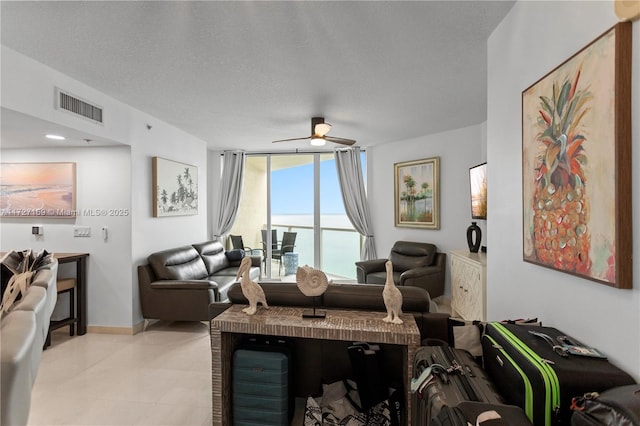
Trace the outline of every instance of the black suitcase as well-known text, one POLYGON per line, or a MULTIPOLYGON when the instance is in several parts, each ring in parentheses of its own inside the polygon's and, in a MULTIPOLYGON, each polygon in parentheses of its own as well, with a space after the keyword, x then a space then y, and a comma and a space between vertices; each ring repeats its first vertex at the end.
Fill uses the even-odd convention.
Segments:
POLYGON ((434 421, 443 410, 447 411, 447 407, 452 408, 465 401, 472 401, 499 405, 504 403, 503 399, 497 392, 485 373, 469 354, 465 351, 452 348, 447 345, 440 346, 422 346, 416 352, 414 360, 414 378, 411 383, 412 399, 412 424, 421 426, 435 424, 434 421))
POLYGON ((249 426, 262 425, 266 426, 289 425, 293 415, 294 405, 293 390, 291 384, 290 351, 285 342, 276 340, 256 339, 251 339, 248 343, 243 344, 237 348, 233 355, 232 374, 232 413, 234 426, 249 426))
POLYGON ((530 327, 512 324, 488 323, 482 339, 484 368, 508 403, 520 406, 535 426, 549 426, 553 424, 570 425, 572 398, 593 391, 599 392, 613 387, 635 383, 631 376, 608 362, 598 351, 582 348, 582 355, 568 354, 567 347, 577 354, 581 349, 576 342, 573 346, 561 344, 569 339, 559 330, 549 327, 530 327))
POLYGON ((571 426, 603 426, 607 425, 624 426, 640 426, 640 384, 616 387, 608 390, 601 393, 593 392, 580 397, 574 398, 572 405, 573 413, 571 419, 571 426))
POLYGON ((389 398, 389 389, 381 370, 380 365, 380 347, 377 345, 372 345, 362 342, 356 342, 348 347, 348 351, 354 380, 357 386, 360 401, 362 410, 366 412, 377 404, 389 398))
POLYGON ((436 418, 432 423, 433 426, 464 426, 481 424, 483 426, 506 426, 527 425, 531 426, 531 423, 521 408, 513 405, 490 404, 486 403, 468 401, 464 401, 454 407, 444 406, 436 418))

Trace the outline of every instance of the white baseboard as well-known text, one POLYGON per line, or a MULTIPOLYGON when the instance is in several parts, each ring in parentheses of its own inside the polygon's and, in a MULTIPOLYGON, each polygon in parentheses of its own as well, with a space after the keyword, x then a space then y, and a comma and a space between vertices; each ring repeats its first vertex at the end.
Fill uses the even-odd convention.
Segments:
POLYGON ((144 321, 143 321, 131 327, 122 327, 100 326, 87 326, 87 333, 106 334, 129 335, 135 335, 143 330, 144 321))

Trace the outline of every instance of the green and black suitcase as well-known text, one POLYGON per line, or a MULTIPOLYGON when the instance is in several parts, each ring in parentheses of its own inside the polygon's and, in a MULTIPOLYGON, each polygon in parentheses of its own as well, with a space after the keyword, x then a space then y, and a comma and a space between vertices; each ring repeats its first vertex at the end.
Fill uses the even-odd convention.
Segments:
POLYGON ((576 343, 559 330, 549 327, 532 327, 513 324, 489 323, 482 338, 484 368, 492 379, 507 403, 522 407, 534 426, 569 425, 572 413, 570 409, 572 398, 591 392, 600 392, 614 387, 635 383, 631 376, 613 365, 598 351, 576 343))
POLYGON ((494 411, 503 418, 503 422, 498 424, 507 424, 511 426, 525 426, 531 424, 520 407, 505 405, 504 400, 498 393, 490 379, 468 352, 444 345, 422 346, 416 352, 414 359, 414 378, 411 383, 412 399, 412 424, 420 426, 467 426, 467 422, 476 423, 476 419, 483 411, 494 411))
POLYGON ((290 354, 288 348, 281 344, 265 343, 253 343, 242 346, 234 352, 232 368, 232 413, 234 426, 250 426, 261 425, 270 426, 289 425, 293 412, 293 395, 291 387, 290 364, 290 354))

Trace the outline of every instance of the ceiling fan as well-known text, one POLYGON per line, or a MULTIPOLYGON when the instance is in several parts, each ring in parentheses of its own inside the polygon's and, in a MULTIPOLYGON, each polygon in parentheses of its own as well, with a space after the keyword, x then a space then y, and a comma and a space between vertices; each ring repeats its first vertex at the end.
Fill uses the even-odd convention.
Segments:
POLYGON ((355 140, 336 137, 328 136, 326 135, 330 130, 332 126, 329 124, 324 122, 324 117, 313 117, 311 120, 311 136, 296 138, 273 141, 273 143, 302 140, 310 139, 310 144, 314 146, 323 146, 327 141, 344 145, 352 145, 356 142, 355 140))

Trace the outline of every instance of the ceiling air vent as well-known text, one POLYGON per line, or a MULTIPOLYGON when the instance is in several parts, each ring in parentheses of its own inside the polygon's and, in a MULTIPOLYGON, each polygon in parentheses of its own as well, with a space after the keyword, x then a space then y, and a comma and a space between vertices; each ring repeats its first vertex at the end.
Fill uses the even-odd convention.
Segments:
POLYGON ((99 106, 89 103, 69 93, 57 88, 56 105, 57 108, 76 114, 93 122, 103 124, 103 108, 99 106))

